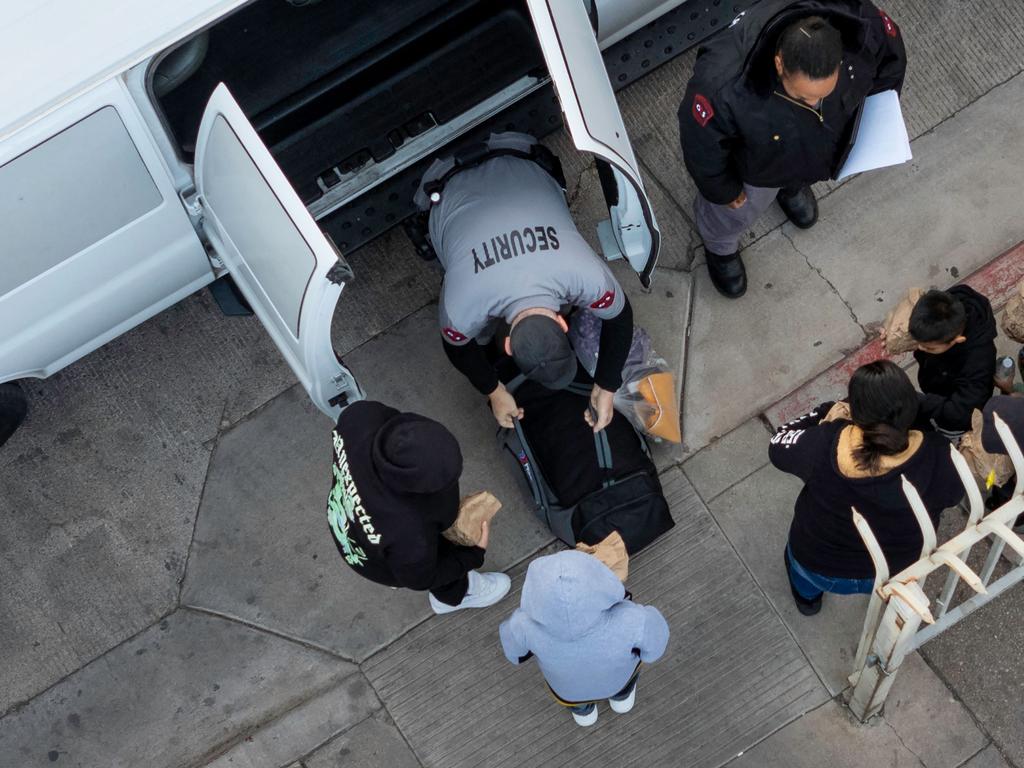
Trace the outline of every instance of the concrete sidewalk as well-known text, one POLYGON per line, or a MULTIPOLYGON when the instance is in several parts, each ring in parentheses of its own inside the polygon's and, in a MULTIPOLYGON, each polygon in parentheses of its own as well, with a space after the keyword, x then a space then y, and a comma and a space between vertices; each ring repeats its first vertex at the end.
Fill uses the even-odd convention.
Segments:
MULTIPOLYGON (((1024 666, 1018 634, 1024 601, 1018 588, 928 646, 901 671, 884 716, 867 726, 853 724, 839 700, 864 612, 861 598, 827 598, 823 613, 809 620, 796 613, 779 560, 797 486, 766 465, 767 422, 842 378, 818 377, 862 348, 894 299, 910 285, 951 285, 1024 240, 1018 179, 1024 175, 1024 7, 1016 2, 893 0, 887 8, 906 35, 911 64, 903 99, 916 157, 912 163, 821 188, 821 221, 809 232, 793 231, 774 208, 745 239, 752 286, 744 300, 729 303, 711 290, 688 211, 693 192, 679 157, 674 115, 694 57, 685 54, 620 93, 620 99, 666 243, 652 293, 643 294, 621 264, 615 266, 657 348, 683 375, 685 447, 658 446, 656 457, 678 526, 634 562, 629 588, 667 614, 674 631, 669 655, 644 672, 635 713, 617 717, 603 707, 597 728, 582 732, 546 698, 535 668, 515 669, 501 659, 495 627, 517 598, 485 611, 435 617, 422 597, 360 581, 339 561, 324 520, 331 424, 311 407, 257 322, 220 316, 205 294, 194 296, 32 390, 31 419, 0 454, 0 766, 242 766, 254 768, 497 765, 873 766, 1024 767, 1024 666)), ((398 231, 351 255, 358 280, 347 288, 334 323, 334 344, 376 399, 440 419, 457 434, 466 457, 465 490, 488 487, 503 499, 486 565, 510 571, 517 591, 528 559, 555 544, 533 515, 517 470, 498 448, 487 409, 443 359, 435 327, 438 272, 418 259, 398 231)), ((596 174, 558 133, 548 140, 565 161, 574 213, 588 238, 603 211, 596 174)))

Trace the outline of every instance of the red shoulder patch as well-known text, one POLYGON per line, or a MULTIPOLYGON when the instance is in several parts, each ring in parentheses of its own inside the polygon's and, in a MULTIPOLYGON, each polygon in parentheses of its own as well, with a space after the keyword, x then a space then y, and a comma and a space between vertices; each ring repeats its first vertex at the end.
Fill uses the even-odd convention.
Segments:
POLYGON ((886 12, 879 10, 879 14, 882 20, 885 31, 888 36, 895 38, 898 34, 898 28, 896 24, 886 12))
POLYGON ((460 343, 467 340, 466 336, 458 331, 450 327, 446 327, 442 329, 442 333, 446 338, 455 343, 460 343))
POLYGON ((708 123, 713 117, 715 113, 710 101, 703 95, 698 93, 694 97, 692 108, 692 114, 697 123, 705 128, 708 123))
POLYGON ((591 309, 601 310, 609 308, 613 305, 615 298, 615 292, 610 290, 604 293, 601 297, 590 305, 591 309))

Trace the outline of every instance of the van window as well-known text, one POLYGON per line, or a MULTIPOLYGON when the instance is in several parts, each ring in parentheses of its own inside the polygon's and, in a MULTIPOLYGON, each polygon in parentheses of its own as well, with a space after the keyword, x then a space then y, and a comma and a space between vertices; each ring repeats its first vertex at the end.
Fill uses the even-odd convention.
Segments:
POLYGON ((0 297, 137 219, 162 204, 162 197, 114 107, 104 107, 0 167, 0 220, 3 224, 4 245, 0 251, 0 297))

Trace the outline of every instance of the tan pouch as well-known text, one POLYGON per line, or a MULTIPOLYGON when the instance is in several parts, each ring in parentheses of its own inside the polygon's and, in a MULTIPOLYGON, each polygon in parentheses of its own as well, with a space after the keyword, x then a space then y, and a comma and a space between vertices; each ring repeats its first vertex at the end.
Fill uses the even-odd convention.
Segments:
POLYGON ((910 317, 914 307, 925 291, 919 288, 910 288, 894 309, 887 314, 883 327, 885 331, 885 348, 890 355, 902 354, 914 350, 917 343, 910 334, 909 327, 910 317))
POLYGON ((1020 343, 1024 343, 1024 281, 1017 288, 1017 290, 1005 305, 1001 323, 1002 330, 1011 339, 1020 343))
POLYGON ((614 531, 596 545, 589 545, 581 542, 576 544, 576 550, 595 556, 609 568, 624 583, 628 576, 628 565, 629 557, 623 540, 618 531, 614 531))
POLYGON ((462 499, 456 521, 450 528, 443 532, 443 536, 453 543, 464 546, 475 546, 482 536, 482 523, 490 521, 502 506, 501 502, 491 493, 486 491, 476 493, 462 499))
POLYGON ((666 371, 650 374, 638 382, 637 389, 641 396, 648 412, 645 419, 642 412, 640 418, 644 418, 645 430, 648 434, 676 443, 681 443, 681 430, 679 409, 676 401, 674 378, 672 373, 666 371))
POLYGON ((984 488, 987 484, 991 475, 994 485, 1002 485, 1008 482, 1015 472, 1012 463, 1008 455, 988 453, 982 446, 983 413, 979 410, 975 409, 972 416, 972 430, 962 436, 958 447, 961 454, 966 460, 973 474, 984 488))

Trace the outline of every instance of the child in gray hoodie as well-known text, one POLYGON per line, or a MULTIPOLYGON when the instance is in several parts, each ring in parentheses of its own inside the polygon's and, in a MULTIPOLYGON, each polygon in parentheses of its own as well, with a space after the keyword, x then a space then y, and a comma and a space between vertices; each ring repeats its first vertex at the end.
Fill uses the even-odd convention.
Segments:
POLYGON ((570 709, 577 724, 588 727, 597 721, 597 700, 608 698, 613 711, 621 713, 630 711, 635 701, 635 689, 641 662, 654 662, 664 653, 670 635, 667 623, 657 608, 635 604, 612 571, 594 556, 573 549, 534 560, 529 566, 523 587, 520 607, 498 628, 505 656, 514 664, 520 664, 535 655, 551 693, 559 703, 570 709))

